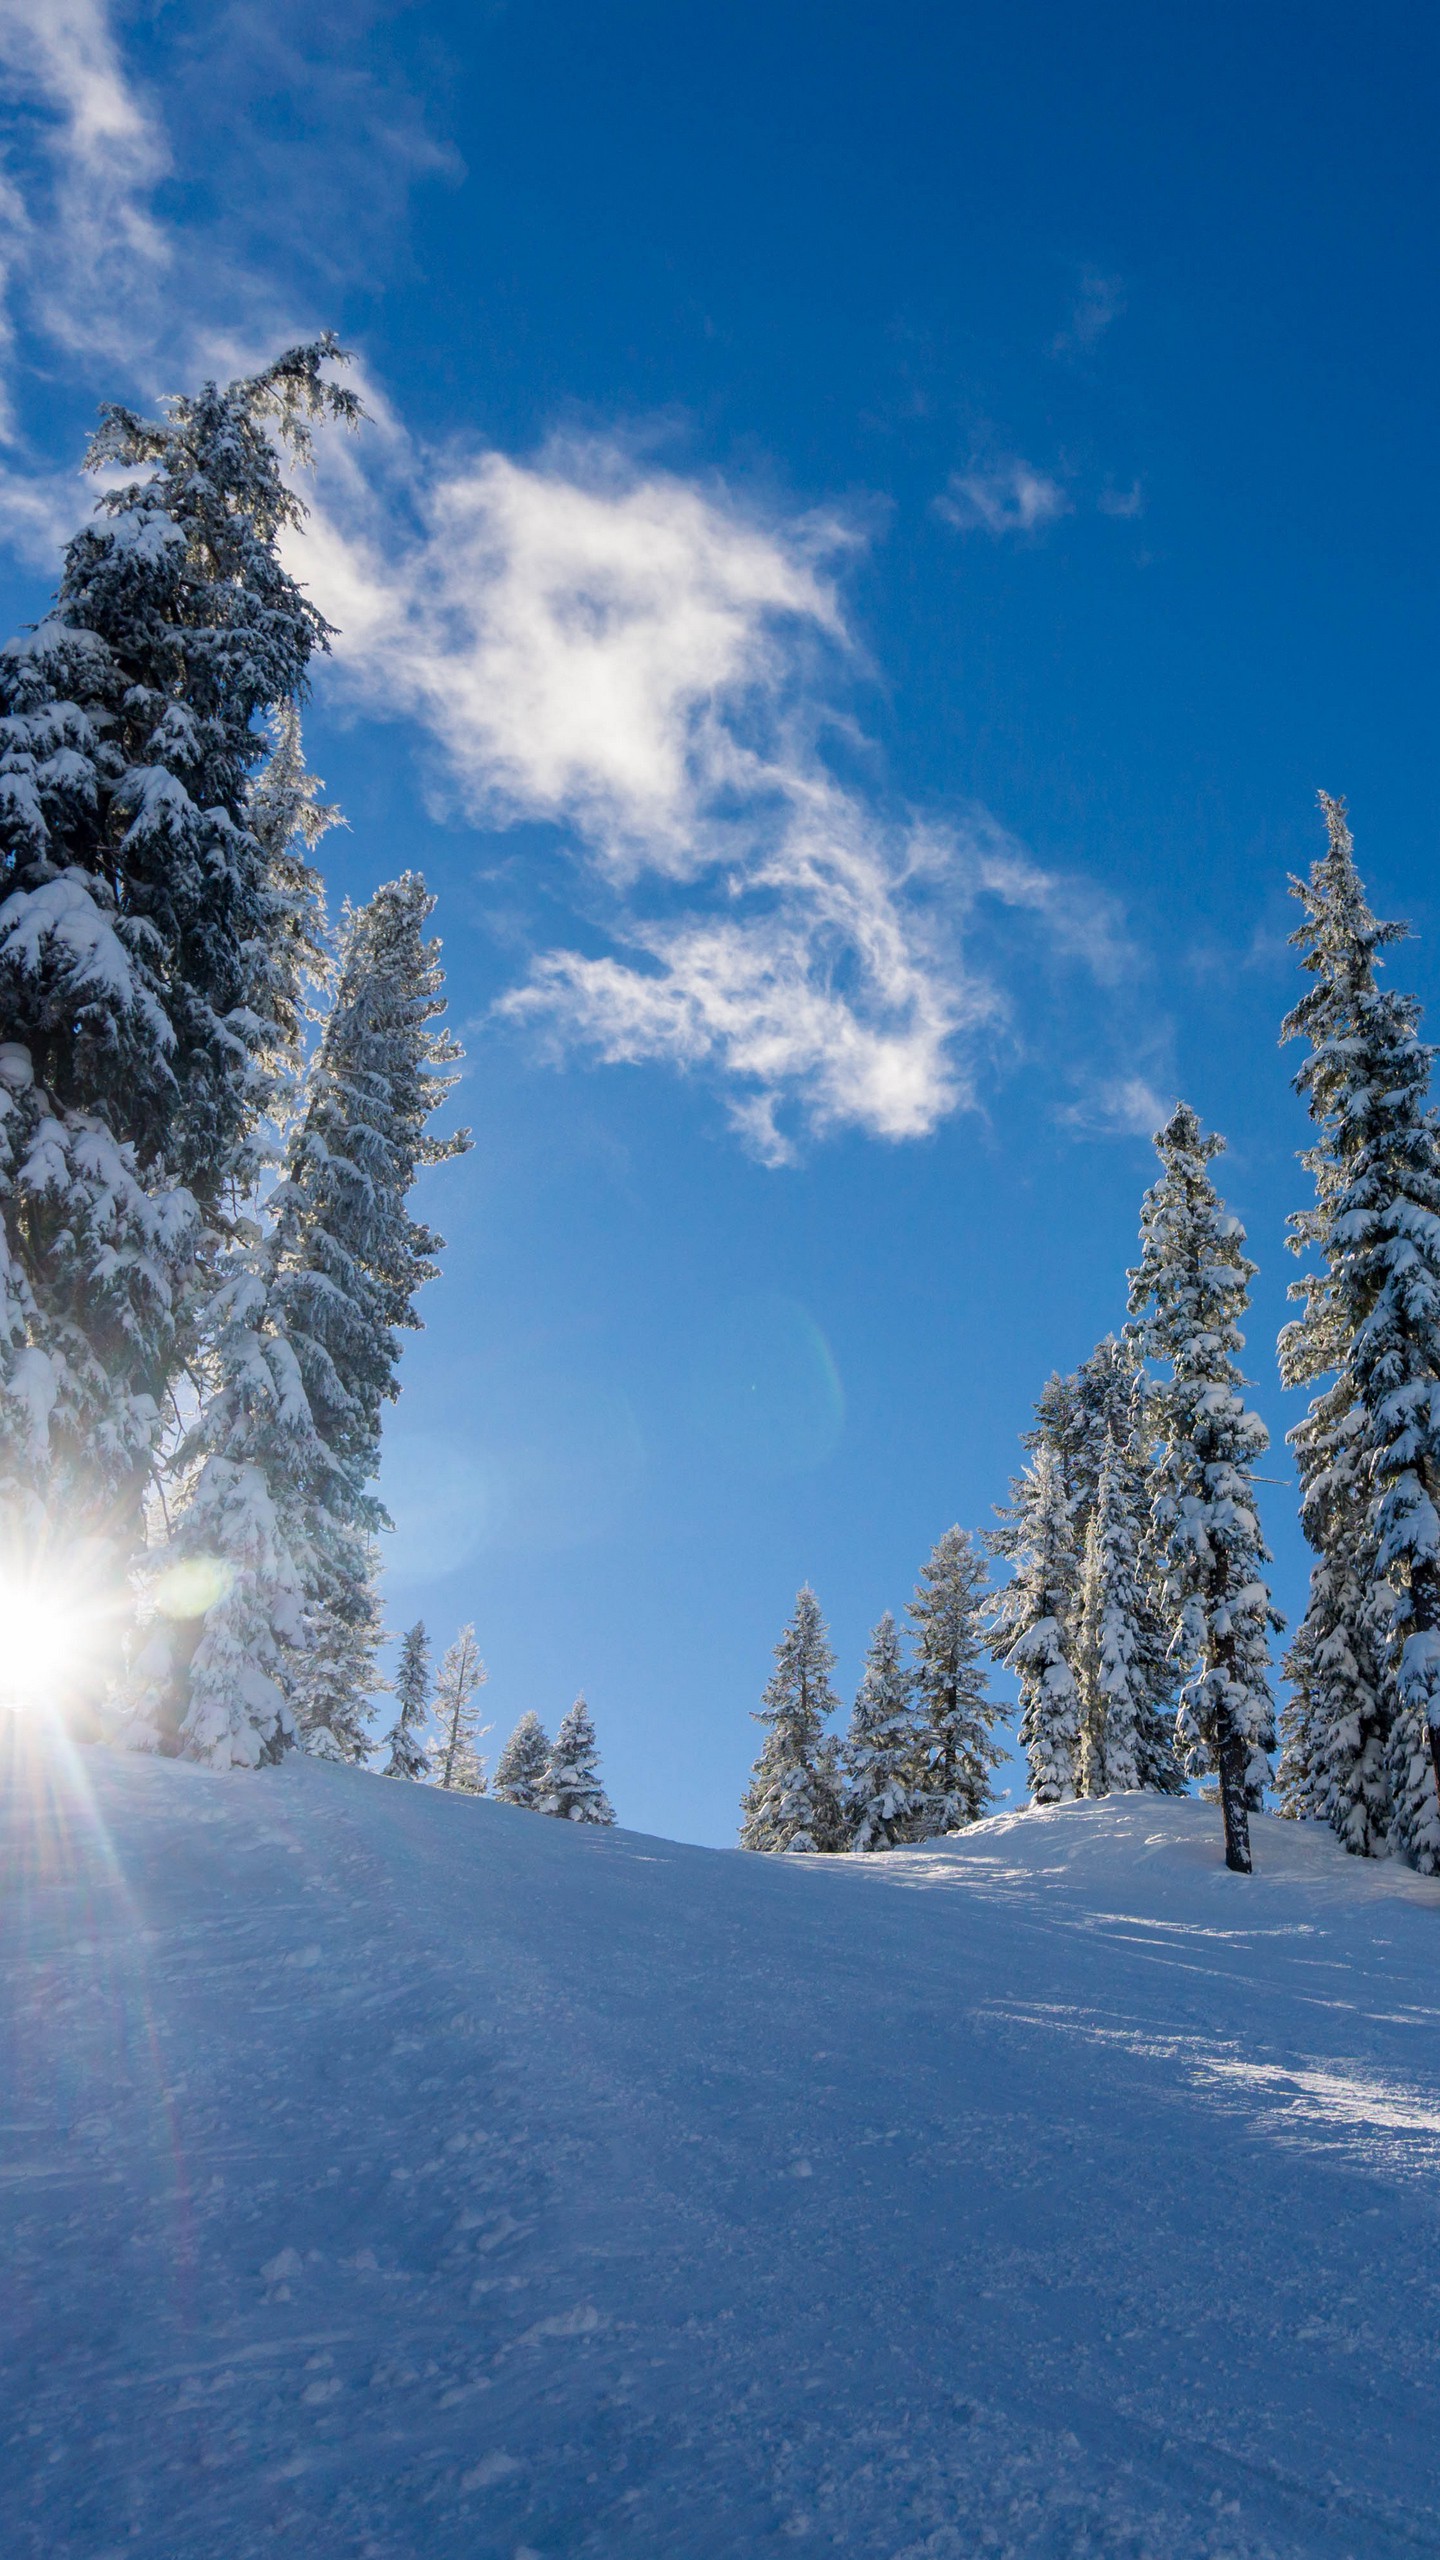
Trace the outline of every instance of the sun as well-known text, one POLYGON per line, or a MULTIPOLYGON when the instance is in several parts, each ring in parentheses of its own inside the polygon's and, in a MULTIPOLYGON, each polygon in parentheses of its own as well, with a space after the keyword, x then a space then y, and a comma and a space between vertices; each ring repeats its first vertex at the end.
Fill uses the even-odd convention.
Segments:
POLYGON ((46 1706, 56 1703, 76 1676, 83 1655, 87 1631, 87 1612, 57 1584, 0 1577, 0 1699, 13 1706, 46 1706))

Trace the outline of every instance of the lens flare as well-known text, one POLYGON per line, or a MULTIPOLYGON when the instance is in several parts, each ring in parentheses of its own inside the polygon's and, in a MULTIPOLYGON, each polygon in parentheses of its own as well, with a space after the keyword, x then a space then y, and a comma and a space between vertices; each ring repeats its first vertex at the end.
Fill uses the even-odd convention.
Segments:
POLYGON ((236 1581, 234 1567, 218 1557, 198 1556, 181 1561, 165 1570, 157 1579, 152 1596, 156 1613, 173 1620, 202 1619, 210 1608, 226 1597, 236 1581))

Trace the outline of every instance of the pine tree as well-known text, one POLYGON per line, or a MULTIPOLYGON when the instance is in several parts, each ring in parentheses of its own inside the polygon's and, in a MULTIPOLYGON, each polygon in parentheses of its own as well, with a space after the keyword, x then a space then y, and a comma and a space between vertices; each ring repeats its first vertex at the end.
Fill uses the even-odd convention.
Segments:
POLYGON ((1109 1436, 1088 1525, 1082 1576, 1078 1666, 1081 1713, 1080 1792, 1089 1797, 1138 1789, 1141 1784, 1141 1736, 1147 1705, 1143 1685, 1144 1648, 1136 1524, 1118 1452, 1109 1436))
POLYGON ((1293 1288, 1305 1311, 1281 1336, 1281 1364, 1287 1383, 1325 1382, 1295 1433, 1306 1533, 1317 1552, 1308 1609, 1288 1664, 1296 1689, 1287 1715, 1281 1776, 1288 1809, 1328 1820, 1349 1849, 1372 1856, 1393 1848, 1429 1873, 1440 1870, 1440 1245, 1440 1129, 1428 1098, 1435 1051, 1420 1040, 1418 1004, 1377 981, 1382 954, 1406 929, 1374 918, 1359 878, 1343 803, 1322 796, 1329 844, 1306 883, 1293 883, 1305 919, 1295 935, 1311 985, 1284 1025, 1285 1037, 1303 1036, 1310 1050, 1296 1078, 1320 1135, 1303 1159, 1315 1180, 1315 1205, 1291 1221, 1294 1249, 1320 1258, 1293 1288))
POLYGON ((1039 1805, 1068 1801, 1078 1792, 1079 1700, 1070 1653, 1069 1629, 1077 1578, 1070 1511, 1059 1457, 1042 1443, 1028 1469, 1012 1487, 1012 1498, 991 1541, 994 1551, 1010 1560, 1014 1579, 997 1597, 991 1615, 992 1652, 1018 1677, 1022 1709, 1019 1737, 1029 1762, 1032 1803, 1039 1805))
POLYGON ((390 1753, 384 1775, 421 1782, 429 1775, 429 1754, 420 1739, 429 1706, 430 1686, 430 1652, 424 1622, 416 1622, 404 1636, 394 1688, 397 1710, 395 1723, 385 1740, 390 1753))
POLYGON ((440 1788, 475 1793, 485 1793, 485 1764, 473 1748, 479 1732, 479 1714, 472 1701, 488 1676, 477 1650, 473 1625, 467 1624, 460 1630, 444 1656, 436 1684, 434 1713, 439 1739, 432 1756, 440 1788))
POLYGON ((991 1736, 1002 1709, 988 1694, 983 1659, 985 1651, 986 1565, 969 1534, 957 1525, 944 1532, 924 1566, 908 1614, 915 1625, 915 1787, 919 1799, 912 1836, 922 1838, 953 1832, 983 1817, 990 1801, 990 1774, 1006 1757, 991 1736))
POLYGON ((1269 1560, 1260 1529, 1252 1469, 1269 1441, 1264 1425, 1244 1404, 1235 1354, 1244 1346, 1239 1328, 1255 1267, 1246 1257, 1244 1229, 1217 1196, 1208 1168, 1225 1142, 1203 1132, 1193 1110, 1181 1103, 1155 1141, 1164 1171, 1142 1207, 1141 1260, 1131 1275, 1132 1338, 1143 1355, 1170 1368, 1156 1399, 1161 1445, 1155 1502, 1156 1532, 1167 1561, 1166 1595, 1176 1628, 1173 1654, 1185 1671, 1177 1726, 1191 1775, 1211 1767, 1218 1771, 1228 1867, 1251 1872, 1248 1812, 1260 1806, 1275 1737, 1267 1634, 1283 1626, 1260 1569, 1269 1560))
POLYGON ((776 1666, 754 1718, 769 1729, 742 1803, 741 1846, 757 1851, 828 1851, 841 1845, 843 1827, 833 1738, 825 1734, 826 1721, 840 1706, 830 1678, 835 1658, 814 1591, 806 1584, 798 1594, 792 1618, 775 1650, 776 1666))
POLYGON ((844 1802, 847 1847, 858 1852, 892 1848, 915 1836, 922 1802, 914 1782, 916 1747, 911 1678, 903 1662, 895 1619, 888 1611, 874 1628, 840 1760, 846 1783, 844 1802))
POLYGON ((519 1720, 500 1755, 495 1770, 493 1792, 497 1799, 524 1809, 539 1810, 552 1750, 540 1721, 533 1711, 527 1711, 519 1720))
POLYGON ((304 1638, 304 1597, 315 1566, 309 1527, 334 1463, 317 1433, 292 1347, 272 1318, 269 1253, 263 1240, 231 1247, 197 1346, 209 1390, 179 1453, 190 1483, 165 1547, 157 1552, 151 1584, 161 1611, 177 1585, 188 1595, 180 1613, 157 1616, 134 1671, 130 1718, 120 1737, 141 1747, 177 1751, 217 1766, 253 1766, 279 1758, 299 1738, 290 1696, 304 1638))
POLYGON ((584 1696, 578 1696, 560 1724, 541 1784, 539 1811, 558 1819, 601 1826, 613 1825, 615 1817, 599 1775, 597 1739, 584 1696))
POLYGON ((1137 1365, 1130 1345, 1109 1335, 1069 1375, 1052 1374, 1036 1402, 1034 1426, 1022 1436, 1022 1444, 1033 1457, 1043 1445, 1051 1449, 1058 1460, 1071 1517, 1077 1559, 1082 1555, 1107 1443, 1127 1445, 1136 1427, 1137 1365))
POLYGON ((426 1125, 456 1079, 443 1072, 461 1052, 436 1026, 445 1006, 437 946, 423 938, 434 904, 419 874, 407 873, 346 917, 334 996, 306 1078, 304 1107, 287 1152, 285 1178, 274 1199, 272 1316, 292 1344, 317 1429, 334 1463, 320 1485, 311 1520, 305 1644, 295 1702, 302 1733, 318 1724, 338 1736, 348 1757, 364 1756, 364 1722, 383 1630, 376 1586, 375 1532, 390 1525, 375 1494, 384 1404, 397 1396, 401 1330, 418 1328, 414 1295, 436 1272, 441 1240, 409 1215, 408 1196, 419 1172, 467 1150, 468 1132, 440 1139, 426 1125))
POLYGON ((0 655, 0 1086, 0 1478, 13 1531, 57 1549, 100 1534, 124 1563, 134 1551, 169 1388, 183 1354, 207 1226, 250 1180, 250 1147, 288 1060, 290 981, 308 933, 290 880, 276 881, 251 818, 252 780, 267 751, 261 716, 303 695, 309 656, 327 640, 325 623, 278 562, 277 536, 303 513, 282 479, 274 437, 304 454, 308 418, 359 414, 353 398, 321 380, 331 340, 293 351, 253 379, 173 403, 162 423, 108 408, 87 461, 145 473, 103 497, 99 517, 68 545, 57 604, 39 627, 0 655))

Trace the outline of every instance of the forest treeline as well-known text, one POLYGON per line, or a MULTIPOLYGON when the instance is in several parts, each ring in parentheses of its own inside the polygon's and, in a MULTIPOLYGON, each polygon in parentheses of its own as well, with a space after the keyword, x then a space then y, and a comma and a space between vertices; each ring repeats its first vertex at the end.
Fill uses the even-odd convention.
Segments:
POLYGON ((1209 1781, 1220 1798, 1228 1865, 1250 1870, 1249 1818, 1273 1781, 1283 1813, 1329 1823, 1348 1850, 1440 1872, 1440 1123, 1430 1097, 1436 1051, 1420 1039, 1417 1000, 1381 983, 1382 952, 1406 932, 1370 912, 1343 804, 1322 794, 1327 850, 1292 888, 1303 913, 1294 938, 1309 985, 1281 1028, 1305 1046, 1295 1079, 1316 1132, 1302 1159, 1314 1197, 1291 1217, 1289 1243, 1306 1265, 1289 1292, 1300 1308, 1278 1343, 1282 1381, 1314 1391, 1294 1431, 1303 1530, 1315 1555, 1307 1610, 1282 1665, 1292 1690, 1276 1731, 1270 1640, 1284 1629, 1268 1588, 1256 1469, 1269 1435, 1243 1394, 1241 1325, 1256 1267, 1211 1175, 1224 1143, 1182 1102, 1155 1138, 1161 1176, 1144 1197, 1125 1331, 1041 1391, 1023 1470, 983 1547, 1010 1570, 999 1592, 989 1590, 978 1543, 955 1527, 937 1545, 914 1601, 915 1659, 907 1665, 891 1615, 876 1627, 847 1731, 834 1730, 833 1657, 814 1592, 801 1591, 758 1715, 767 1735, 742 1806, 741 1842, 754 1849, 868 1850, 921 1840, 976 1820, 986 1811, 1000 1709, 978 1667, 988 1652, 1016 1677, 1032 1803, 1209 1781), (958 1796, 938 1779, 960 1756, 969 1775, 958 1796))

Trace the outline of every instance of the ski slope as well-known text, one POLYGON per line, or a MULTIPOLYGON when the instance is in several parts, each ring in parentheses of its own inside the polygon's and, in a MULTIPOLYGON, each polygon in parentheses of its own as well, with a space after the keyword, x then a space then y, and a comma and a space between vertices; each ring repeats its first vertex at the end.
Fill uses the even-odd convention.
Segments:
POLYGON ((823 2551, 916 2560, 987 2554, 1226 2560, 1440 2551, 1440 1886, 1345 1858, 1325 1834, 1260 1820, 1253 1880, 1226 1874, 1210 1808, 1137 1797, 993 1820, 944 1847, 851 1861, 758 1859, 594 1830, 308 1762, 248 1777, 54 1746, 11 1721, 3 1776, 4 2089, 0 2544, 8 2560, 239 2560, 286 2551, 322 2560, 570 2560, 823 2551))

